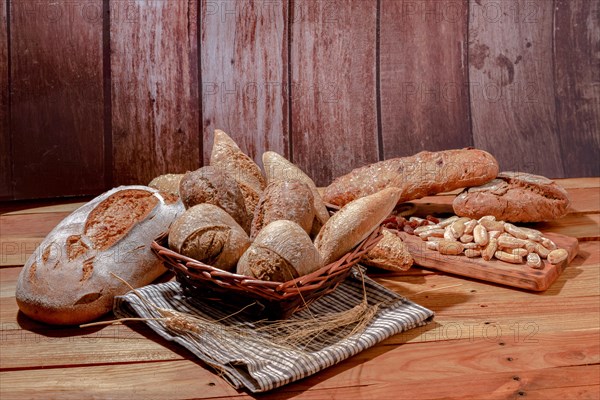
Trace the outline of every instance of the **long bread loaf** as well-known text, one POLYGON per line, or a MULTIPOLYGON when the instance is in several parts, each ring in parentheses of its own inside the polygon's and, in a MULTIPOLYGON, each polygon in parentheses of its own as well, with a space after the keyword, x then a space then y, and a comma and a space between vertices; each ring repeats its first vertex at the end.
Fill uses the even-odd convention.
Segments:
POLYGON ((398 201, 403 202, 435 194, 460 188, 481 185, 495 178, 499 171, 498 163, 492 155, 482 150, 467 148, 463 149, 429 152, 425 151, 409 157, 390 159, 355 169, 349 173, 334 180, 326 189, 323 197, 324 201, 338 206, 342 206, 354 200, 377 192, 387 187, 396 187, 401 189, 401 195, 398 201))

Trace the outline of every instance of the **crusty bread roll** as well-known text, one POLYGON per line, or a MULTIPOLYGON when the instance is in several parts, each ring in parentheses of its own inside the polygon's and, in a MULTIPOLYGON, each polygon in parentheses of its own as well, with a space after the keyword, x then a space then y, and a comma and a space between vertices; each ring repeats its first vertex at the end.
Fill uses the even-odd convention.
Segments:
POLYGON ((382 239, 368 252, 362 257, 360 262, 365 265, 379 268, 390 271, 407 271, 412 265, 414 260, 406 245, 398 235, 387 229, 383 229, 382 234, 382 239))
POLYGON ((387 187, 396 187, 401 189, 400 203, 443 192, 465 187, 481 185, 495 178, 499 171, 498 163, 492 155, 482 150, 467 148, 434 152, 423 151, 411 157, 397 158, 379 162, 358 168, 343 176, 336 179, 327 187, 323 198, 327 202, 338 206, 342 206, 355 199, 372 194, 387 187))
POLYGON ((314 182, 310 177, 294 164, 289 161, 282 156, 272 151, 268 151, 263 154, 262 158, 266 176, 269 183, 278 180, 288 180, 292 179, 301 181, 307 184, 313 195, 313 202, 316 220, 313 226, 312 233, 316 235, 329 218, 329 213, 314 182))
POLYGON ((551 180, 542 176, 519 172, 501 172, 497 178, 484 185, 468 188, 457 196, 453 202, 453 208, 455 213, 460 216, 465 216, 478 219, 486 215, 493 215, 498 220, 514 222, 536 222, 547 221, 559 218, 567 214, 570 202, 566 190, 551 180))
POLYGON ((311 230, 315 216, 313 205, 313 195, 307 184, 297 180, 290 180, 286 181, 276 181, 269 183, 261 195, 259 202, 255 211, 254 218, 252 222, 251 238, 255 238, 261 229, 272 222, 278 220, 289 220, 296 223, 309 234, 311 230))
POLYGON ((207 203, 215 205, 221 208, 225 211, 249 234, 251 221, 247 212, 243 195, 236 180, 224 172, 212 166, 206 166, 194 171, 185 174, 181 181, 179 190, 181 199, 186 209, 202 203, 207 203))
POLYGON ((229 271, 233 270, 238 260, 250 244, 249 236, 234 219, 222 209, 212 204, 204 203, 190 208, 183 213, 173 224, 169 232, 168 243, 171 249, 181 254, 197 260, 214 267, 229 271))
POLYGON ((253 277, 257 279, 270 281, 283 282, 308 274, 322 267, 323 263, 320 256, 307 233, 296 223, 286 220, 279 220, 271 223, 262 229, 252 244, 238 262, 237 273, 243 275, 253 277))
POLYGON ((371 195, 357 199, 347 204, 334 214, 322 228, 315 240, 315 245, 326 265, 335 261, 351 250, 372 233, 393 210, 401 194, 401 189, 391 187, 371 195))
POLYGON ((184 175, 182 174, 165 174, 154 178, 148 185, 150 187, 158 190, 164 193, 170 194, 175 196, 179 196, 179 186, 180 182, 184 175))
POLYGON ((236 143, 224 132, 220 130, 215 130, 214 135, 214 141, 210 159, 210 165, 219 168, 234 178, 238 183, 244 197, 247 210, 251 221, 260 196, 266 185, 266 181, 259 167, 249 156, 242 152, 236 143))
POLYGON ((49 324, 79 324, 93 320, 112 310, 113 298, 129 291, 128 287, 113 276, 111 272, 122 278, 136 288, 150 283, 166 271, 161 261, 152 253, 150 247, 152 240, 167 230, 172 222, 183 210, 181 202, 168 202, 157 190, 143 186, 123 186, 109 191, 97 197, 70 214, 52 230, 25 264, 18 278, 16 290, 16 299, 21 311, 29 317, 49 324))

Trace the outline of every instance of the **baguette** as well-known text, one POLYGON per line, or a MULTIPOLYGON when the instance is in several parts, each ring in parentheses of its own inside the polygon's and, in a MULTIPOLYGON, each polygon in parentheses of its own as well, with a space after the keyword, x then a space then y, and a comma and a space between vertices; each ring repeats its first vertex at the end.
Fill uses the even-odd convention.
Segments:
POLYGON ((334 180, 325 190, 324 201, 341 207, 355 199, 369 195, 388 187, 397 187, 402 191, 398 201, 403 202, 427 196, 460 188, 481 185, 495 178, 499 171, 498 163, 492 155, 482 150, 468 148, 456 150, 449 150, 437 152, 421 152, 411 157, 397 158, 376 163, 356 169, 345 175, 334 180))
POLYGON ((269 183, 278 180, 287 180, 292 179, 301 181, 307 184, 311 191, 313 196, 313 203, 315 215, 315 219, 313 226, 312 232, 315 236, 322 226, 326 223, 329 218, 329 213, 317 188, 313 180, 298 167, 280 155, 272 151, 268 151, 264 153, 262 158, 266 176, 269 183))
POLYGON ((168 229, 173 220, 183 211, 183 205, 162 196, 157 190, 143 186, 123 186, 109 191, 97 197, 70 214, 52 230, 25 264, 17 280, 16 299, 20 310, 29 317, 45 323, 67 325, 84 323, 95 319, 112 310, 113 298, 130 290, 110 273, 116 274, 136 288, 150 283, 166 271, 162 263, 152 252, 150 246, 153 239, 168 229))
POLYGON ((266 181, 259 167, 249 156, 242 152, 236 143, 224 132, 220 130, 215 130, 214 135, 214 141, 210 159, 210 165, 218 168, 227 173, 237 181, 244 197, 246 207, 250 220, 252 219, 261 194, 266 185, 266 181))
POLYGON ((343 207, 328 220, 315 239, 315 245, 321 256, 325 265, 336 261, 370 235, 393 210, 401 194, 399 188, 388 188, 371 195, 354 200, 343 207))

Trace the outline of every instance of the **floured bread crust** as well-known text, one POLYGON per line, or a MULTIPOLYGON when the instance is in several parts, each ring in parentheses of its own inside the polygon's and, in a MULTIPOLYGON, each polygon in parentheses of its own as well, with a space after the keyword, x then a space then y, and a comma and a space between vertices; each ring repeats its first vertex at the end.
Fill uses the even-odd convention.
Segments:
POLYGON ((150 283, 166 271, 162 263, 152 252, 150 247, 152 240, 167 230, 172 222, 183 210, 183 204, 168 201, 155 189, 143 186, 123 186, 102 194, 70 214, 52 230, 25 264, 17 280, 16 299, 21 311, 28 316, 39 321, 52 324, 81 324, 95 319, 111 310, 114 297, 126 293, 130 289, 111 274, 116 274, 136 288, 150 283))
POLYGON ((550 179, 542 176, 517 172, 501 172, 497 178, 484 185, 466 189, 453 200, 453 208, 456 215, 474 218, 479 218, 486 215, 493 215, 499 220, 514 222, 536 222, 547 221, 559 218, 567 214, 570 202, 566 191, 550 179))

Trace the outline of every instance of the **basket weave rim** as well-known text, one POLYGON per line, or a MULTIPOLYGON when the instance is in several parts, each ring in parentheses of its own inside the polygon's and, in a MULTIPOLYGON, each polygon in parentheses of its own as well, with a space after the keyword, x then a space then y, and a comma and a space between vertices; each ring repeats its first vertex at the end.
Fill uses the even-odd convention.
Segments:
MULTIPOLYGON (((183 255, 160 244, 165 240, 168 235, 167 231, 158 236, 151 244, 152 249, 162 258, 175 258, 185 262, 185 267, 200 268, 208 272, 211 278, 237 279, 244 286, 268 288, 280 293, 284 293, 293 288, 295 292, 308 290, 312 289, 310 283, 318 277, 323 276, 337 275, 353 265, 346 265, 348 260, 356 259, 358 263, 360 257, 374 247, 382 237, 382 227, 378 226, 360 243, 352 250, 345 254, 338 260, 322 267, 310 273, 285 282, 267 281, 223 270, 204 263, 195 259, 183 255)), ((321 286, 317 283, 316 287, 321 286)))

